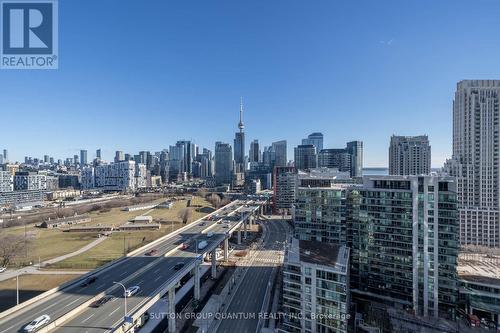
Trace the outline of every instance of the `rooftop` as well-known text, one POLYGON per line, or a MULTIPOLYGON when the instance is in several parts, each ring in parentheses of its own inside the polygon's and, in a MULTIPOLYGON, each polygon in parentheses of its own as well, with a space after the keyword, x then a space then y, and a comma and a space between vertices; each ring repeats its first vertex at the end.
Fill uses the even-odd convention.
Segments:
POLYGON ((464 280, 491 285, 496 285, 500 286, 500 255, 488 253, 460 253, 458 261, 458 265, 457 269, 459 277, 464 280))
POLYGON ((337 245, 321 242, 300 240, 293 238, 287 252, 287 260, 291 262, 303 262, 333 268, 345 274, 349 259, 349 249, 343 245, 337 245))

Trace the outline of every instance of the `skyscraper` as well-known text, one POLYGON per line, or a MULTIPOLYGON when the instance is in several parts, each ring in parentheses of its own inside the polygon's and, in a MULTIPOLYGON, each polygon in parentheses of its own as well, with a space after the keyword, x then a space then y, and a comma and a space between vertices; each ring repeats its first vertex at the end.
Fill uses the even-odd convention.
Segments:
POLYGON ((87 156, 87 150, 80 150, 80 165, 82 166, 86 165, 88 161, 87 156))
POLYGON ((322 149, 318 154, 318 167, 327 168, 337 168, 339 171, 351 173, 352 163, 352 158, 350 154, 344 149, 322 149))
POLYGON ((215 177, 217 185, 227 184, 231 184, 232 182, 233 165, 232 158, 233 154, 231 145, 226 143, 216 142, 215 145, 215 177))
POLYGON ((351 177, 362 177, 363 171, 363 141, 350 141, 352 142, 347 142, 346 146, 346 150, 351 156, 351 177))
POLYGON ((4 149, 3 152, 3 163, 8 163, 9 161, 8 157, 8 153, 7 149, 4 149))
POLYGON ((124 161, 125 160, 123 151, 116 151, 115 154, 114 162, 116 163, 122 161, 124 161))
POLYGON ((295 156, 295 167, 299 170, 306 170, 318 167, 317 166, 317 158, 316 147, 311 144, 309 145, 301 145, 297 146, 294 150, 295 156))
POLYGON ((456 194, 456 183, 452 177, 427 176, 368 176, 363 178, 363 188, 354 188, 347 197, 352 201, 347 210, 353 214, 346 222, 348 226, 348 245, 351 249, 351 290, 355 301, 360 304, 368 304, 372 301, 410 310, 415 314, 420 316, 454 318, 457 300, 457 276, 458 230, 456 194))
POLYGON ((351 249, 351 262, 350 283, 353 299, 360 307, 367 305, 369 310, 372 302, 409 310, 420 316, 453 318, 457 300, 458 222, 457 218, 456 183, 454 178, 437 176, 363 176, 363 185, 321 182, 314 179, 300 179, 300 173, 296 188, 294 218, 295 236, 301 240, 316 241, 340 245, 345 244, 351 249))
POLYGON ((458 185, 458 196, 460 223, 460 240, 462 245, 470 244, 496 247, 500 247, 500 155, 500 140, 498 126, 500 119, 500 80, 466 80, 458 82, 453 105, 453 158, 445 163, 445 169, 451 175, 457 177, 458 185))
POLYGON ((278 166, 274 168, 273 179, 273 185, 274 191, 273 200, 274 212, 287 211, 292 208, 295 201, 295 194, 297 174, 295 167, 282 167, 278 166))
POLYGON ((323 148, 323 134, 319 132, 315 132, 311 134, 305 139, 302 139, 302 145, 309 145, 311 144, 315 146, 317 152, 321 151, 323 148))
POLYGON ((96 158, 99 160, 101 160, 101 149, 97 149, 96 152, 96 158))
POLYGON ((417 136, 391 136, 389 151, 389 175, 425 175, 430 173, 431 169, 431 148, 427 135, 417 136))
POLYGON ((179 140, 181 141, 177 141, 176 146, 181 147, 182 147, 183 152, 183 156, 182 167, 180 171, 181 172, 185 172, 189 175, 193 174, 192 173, 192 162, 194 161, 195 147, 195 146, 191 141, 187 140, 179 140))
POLYGON ((236 164, 237 172, 244 172, 245 154, 245 137, 243 119, 243 103, 241 99, 240 108, 240 117, 238 125, 239 131, 235 133, 234 146, 234 160, 236 164))
POLYGON ((278 167, 287 166, 287 141, 285 140, 279 140, 281 141, 273 142, 272 145, 272 149, 274 152, 274 166, 280 166, 278 167))
POLYGON ((250 145, 249 158, 249 162, 253 162, 257 163, 261 161, 261 153, 258 140, 253 140, 250 145))

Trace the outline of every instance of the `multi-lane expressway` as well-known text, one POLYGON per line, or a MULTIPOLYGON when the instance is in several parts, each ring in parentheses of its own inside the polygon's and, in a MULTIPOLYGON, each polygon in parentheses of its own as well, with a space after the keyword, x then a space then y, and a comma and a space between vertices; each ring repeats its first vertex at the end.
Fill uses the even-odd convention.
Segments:
POLYGON ((275 275, 272 274, 281 263, 281 254, 283 250, 284 242, 288 237, 289 229, 287 222, 279 218, 265 222, 265 226, 267 230, 262 248, 258 250, 236 291, 230 301, 227 308, 224 312, 228 314, 244 314, 243 316, 235 318, 227 317, 229 318, 216 322, 214 329, 210 330, 219 333, 230 333, 234 332, 247 333, 254 333, 260 330, 268 310, 266 305, 270 295, 270 289, 275 285, 272 280, 275 275))
MULTIPOLYGON (((246 227, 247 223, 251 222, 254 214, 258 212, 263 203, 236 201, 200 220, 195 222, 137 251, 104 269, 98 270, 93 274, 98 277, 95 282, 87 286, 81 286, 80 280, 27 306, 20 306, 12 313, 8 310, 0 315, 0 333, 18 332, 33 319, 46 313, 52 320, 41 332, 53 331, 66 333, 73 332, 111 332, 128 330, 155 301, 167 292, 170 297, 174 297, 175 288, 182 277, 192 271, 195 276, 195 298, 199 298, 199 265, 206 254, 215 250, 220 244, 224 244, 224 254, 227 259, 228 241, 233 232, 237 232, 239 240, 246 227), (139 292, 126 300, 126 314, 122 287, 113 282, 120 282, 127 286, 140 286, 139 292), (102 297, 104 295, 114 295, 114 299, 98 308, 87 307, 91 302, 102 297), (197 249, 198 242, 206 241, 208 245, 202 250, 197 249), (152 248, 157 250, 155 257, 146 255, 152 248), (127 316, 133 324, 124 324, 125 313, 127 316), (182 243, 191 244, 186 250, 179 247, 182 243), (185 264, 181 269, 175 270, 174 266, 179 263, 185 264)), ((169 325, 171 331, 175 330, 175 321, 169 325)), ((215 261, 212 261, 212 274, 215 274, 215 261)))

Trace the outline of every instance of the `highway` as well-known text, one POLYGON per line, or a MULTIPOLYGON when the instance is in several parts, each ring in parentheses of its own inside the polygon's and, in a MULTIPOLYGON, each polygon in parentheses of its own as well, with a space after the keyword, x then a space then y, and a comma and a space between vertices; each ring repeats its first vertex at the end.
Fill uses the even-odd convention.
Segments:
MULTIPOLYGON (((226 232, 236 225, 239 221, 229 221, 230 227, 226 228, 214 218, 210 221, 206 220, 193 222, 187 230, 164 240, 158 244, 146 247, 143 251, 125 259, 101 273, 97 273, 97 281, 84 288, 78 284, 57 292, 0 320, 0 333, 17 332, 32 320, 40 315, 48 314, 52 321, 66 314, 102 292, 107 291, 112 295, 116 296, 116 299, 105 304, 99 308, 86 308, 61 326, 56 328, 55 332, 106 332, 121 324, 124 314, 123 288, 112 283, 115 281, 122 282, 128 287, 136 285, 141 287, 140 292, 132 297, 127 298, 127 313, 132 314, 138 306, 146 301, 161 285, 170 280, 177 279, 186 274, 186 268, 200 257, 196 252, 196 241, 206 240, 209 244, 207 248, 223 241, 226 232), (185 268, 176 271, 172 268, 179 262, 185 262, 185 268), (144 254, 153 248, 158 251, 155 256, 149 257, 144 254), (187 250, 179 250, 179 245, 186 242, 191 244, 187 250), (214 232, 214 236, 209 238, 205 235, 207 230, 214 232), (167 257, 163 256, 168 253, 167 257)), ((233 204, 218 211, 219 218, 227 216, 242 205, 233 204)))
POLYGON ((268 285, 270 289, 274 287, 271 277, 273 268, 280 265, 280 254, 283 249, 283 242, 287 239, 288 231, 288 226, 286 222, 280 219, 275 219, 264 222, 268 229, 263 248, 259 250, 251 266, 245 274, 241 283, 231 299, 225 313, 230 314, 245 314, 247 317, 243 317, 239 319, 222 319, 215 332, 222 333, 254 333, 257 331, 259 322, 259 314, 262 310, 268 285), (255 318, 246 315, 248 314, 255 314, 255 318))

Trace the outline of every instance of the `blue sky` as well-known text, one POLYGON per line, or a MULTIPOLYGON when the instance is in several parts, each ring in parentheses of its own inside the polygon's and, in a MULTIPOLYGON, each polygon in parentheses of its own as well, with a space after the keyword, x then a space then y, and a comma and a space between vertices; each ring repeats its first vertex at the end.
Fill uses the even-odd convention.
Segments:
POLYGON ((158 151, 183 138, 212 149, 216 141, 232 142, 237 126, 240 95, 244 97, 247 143, 256 138, 265 146, 276 140, 288 139, 290 160, 294 148, 309 132, 322 131, 325 136, 325 147, 343 147, 346 141, 363 139, 365 146, 365 166, 386 166, 390 134, 411 135, 428 134, 432 145, 432 166, 440 166, 451 153, 452 125, 452 100, 457 81, 470 78, 500 78, 500 2, 492 0, 466 1, 284 1, 254 0, 250 1, 80 0, 59 0, 59 69, 52 71, 0 71, 0 148, 9 148, 10 156, 21 161, 25 155, 42 157, 44 153, 59 158, 70 157, 84 147, 92 157, 98 147, 103 149, 104 157, 110 159, 116 149, 134 153, 140 150, 158 151))

